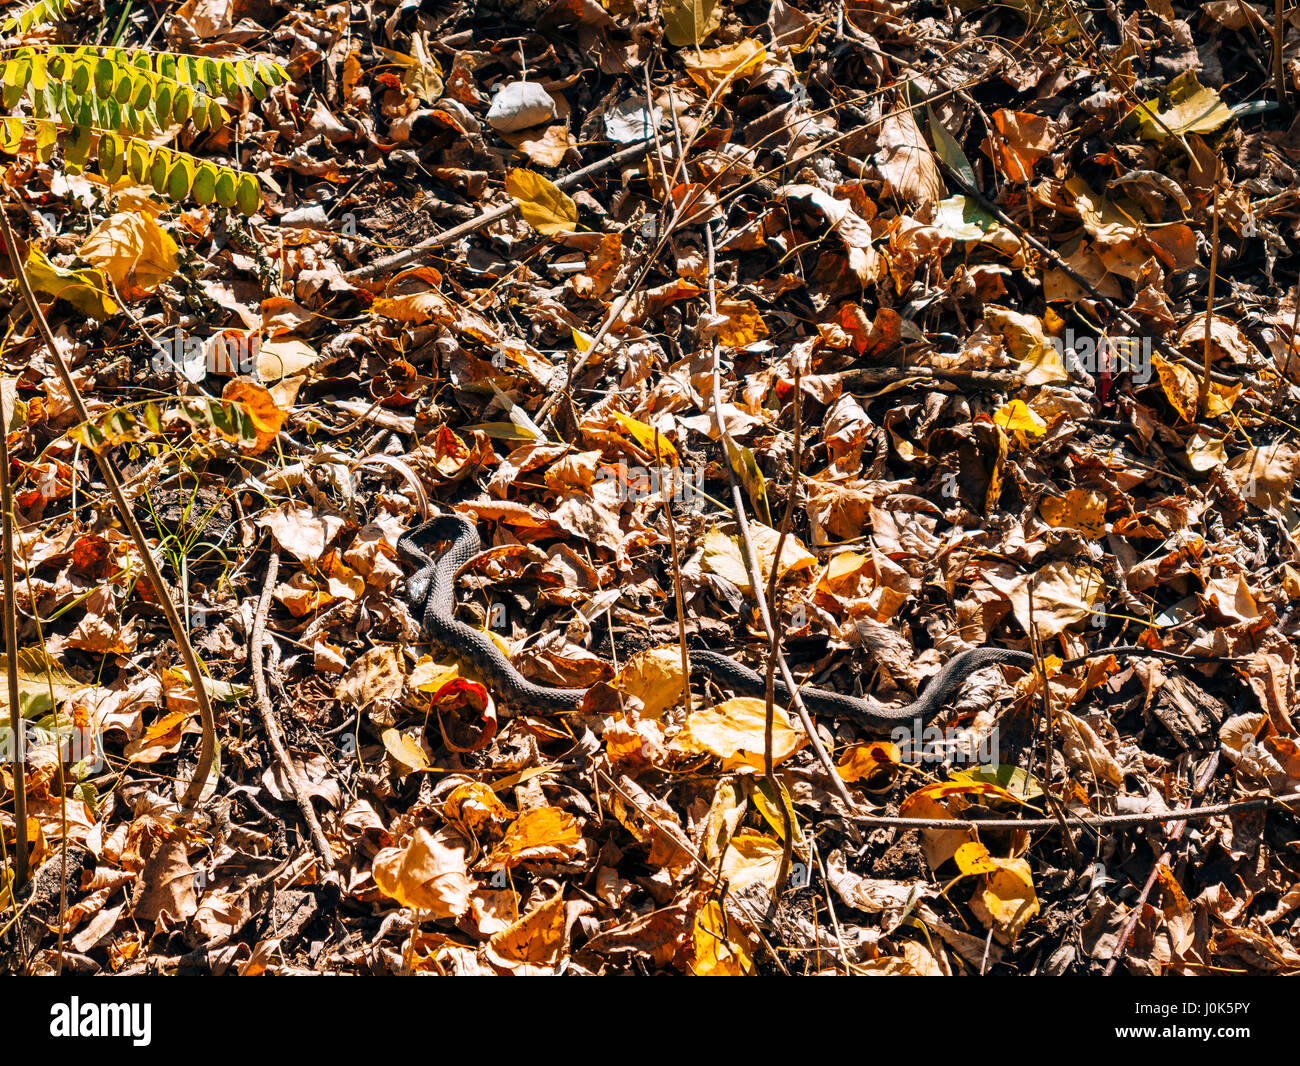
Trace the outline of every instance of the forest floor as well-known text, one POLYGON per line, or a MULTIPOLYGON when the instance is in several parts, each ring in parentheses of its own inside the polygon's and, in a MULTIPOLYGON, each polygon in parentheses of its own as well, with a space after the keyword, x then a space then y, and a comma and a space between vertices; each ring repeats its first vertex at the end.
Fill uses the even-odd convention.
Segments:
MULTIPOLYGON (((37 288, 205 666, 220 755, 196 806, 182 802, 200 759, 197 695, 45 347, 11 283, 2 379, 15 507, 20 708, 32 735, 25 782, 31 885, 0 893, 0 966, 34 973, 509 973, 1262 974, 1300 971, 1300 738, 1296 713, 1300 208, 1300 8, 1234 0, 978 3, 523 0, 316 6, 261 0, 188 0, 181 6, 86 0, 36 38, 282 62, 292 82, 243 99, 226 130, 165 130, 181 149, 258 175, 263 203, 249 218, 48 164, 13 164, 6 177, 10 223, 49 260, 37 288), (429 645, 407 599, 401 533, 446 511, 471 520, 486 548, 457 578, 458 618, 491 631, 522 673, 540 685, 588 690, 572 714, 513 707, 467 662, 429 645), (886 729, 730 693, 696 669, 683 700, 683 649, 714 649, 763 671, 775 644, 797 681, 902 706, 956 653, 982 645, 1032 651, 1035 666, 1000 665, 975 673, 933 720, 886 729), (1081 653, 1132 644, 1226 662, 1199 664, 1081 653)), ((15 774, 0 775, 5 871, 13 873, 15 774)))

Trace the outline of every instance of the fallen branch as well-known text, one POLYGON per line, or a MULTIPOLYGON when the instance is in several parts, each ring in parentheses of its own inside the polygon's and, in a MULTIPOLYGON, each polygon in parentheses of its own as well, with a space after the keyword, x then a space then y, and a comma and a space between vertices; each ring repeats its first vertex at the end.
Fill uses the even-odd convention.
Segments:
POLYGON ((1090 829, 1107 829, 1129 828, 1171 821, 1201 821, 1218 816, 1300 802, 1300 792, 1276 796, 1259 797, 1211 806, 1173 809, 1165 812, 1134 815, 1113 815, 1088 818, 1068 817, 1063 821, 1056 818, 1016 819, 929 819, 847 814, 855 824, 873 828, 926 829, 973 829, 1005 830, 1020 829, 1038 830, 1071 827, 1090 829))
MULTIPOLYGON (((13 882, 15 887, 25 886, 28 874, 28 843, 26 804, 26 743, 25 724, 21 716, 17 655, 16 614, 16 592, 13 543, 14 515, 13 500, 9 472, 9 457, 7 444, 8 414, 0 397, 0 506, 3 510, 0 520, 3 524, 3 629, 6 658, 7 691, 11 736, 14 797, 15 836, 15 855, 13 865, 13 882)), ((4 841, 0 833, 0 859, 4 859, 4 841)))

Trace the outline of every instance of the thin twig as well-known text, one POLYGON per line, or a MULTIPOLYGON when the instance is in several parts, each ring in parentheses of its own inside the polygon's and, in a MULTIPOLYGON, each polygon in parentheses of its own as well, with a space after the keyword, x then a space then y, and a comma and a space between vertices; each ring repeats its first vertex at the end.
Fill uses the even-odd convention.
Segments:
POLYGON ((3 400, 0 394, 0 505, 3 509, 3 625, 11 736, 16 837, 13 888, 20 888, 26 883, 28 874, 28 845, 26 805, 26 731, 21 714, 17 656, 16 590, 14 568, 14 550, 13 524, 15 520, 7 443, 8 417, 3 400))
MULTIPOLYGON (((771 903, 773 910, 788 878, 793 848, 793 825, 784 790, 775 774, 773 750, 774 717, 775 713, 774 688, 777 657, 784 634, 783 619, 778 609, 770 639, 765 681, 764 772, 775 801, 779 804, 782 819, 783 839, 782 855, 771 903)), ((792 481, 780 528, 774 558, 780 560, 789 530, 800 487, 802 430, 801 417, 801 361, 796 357, 793 361, 794 392, 792 406, 793 438, 792 481)), ((775 604, 779 566, 773 565, 769 579, 767 598, 769 604, 775 604)))
MULTIPOLYGON (((217 745, 215 720, 203 677, 201 662, 189 639, 169 586, 161 574, 142 529, 124 493, 120 479, 105 448, 91 447, 91 451, 120 518, 141 557, 141 564, 167 621, 190 677, 200 715, 201 733, 200 748, 194 774, 181 800, 182 806, 190 810, 199 803, 216 759, 217 745)), ((77 417, 88 431, 92 428, 90 414, 32 288, 23 263, 24 256, 5 211, 0 205, 0 226, 7 245, 10 260, 20 291, 54 364, 77 417)))
MULTIPOLYGON (((1164 812, 1133 815, 1111 815, 1086 818, 1068 817, 1064 823, 1070 827, 1088 829, 1109 829, 1130 828, 1170 821, 1200 821, 1219 816, 1300 802, 1300 791, 1279 796, 1256 797, 1209 807, 1181 808, 1164 812)), ((1043 830, 1061 828, 1061 821, 1056 818, 1016 819, 928 819, 848 814, 855 824, 873 828, 932 829, 1043 830)))
POLYGON ((250 667, 256 703, 272 750, 281 766, 300 812, 309 829, 313 845, 322 864, 322 873, 327 874, 333 870, 335 859, 321 827, 305 785, 285 746, 269 695, 264 668, 264 649, 266 641, 266 621, 273 588, 277 579, 280 559, 278 551, 273 548, 268 563, 264 585, 254 619, 250 637, 250 667))
POLYGON ((683 701, 688 714, 692 709, 690 679, 691 675, 686 633, 686 617, 675 522, 671 510, 667 485, 662 473, 663 465, 660 456, 660 433, 656 426, 654 440, 656 468, 660 481, 661 501, 669 536, 674 583, 675 604, 678 621, 678 636, 683 675, 683 701))
MULTIPOLYGON (((1167 845, 1159 858, 1153 866, 1141 892, 1131 910, 1116 946, 1104 970, 1104 976, 1110 976, 1121 959, 1156 881, 1162 868, 1167 867, 1172 858, 1174 848, 1181 840, 1189 822, 1182 821, 1171 828, 1167 845)), ((1197 803, 1209 784, 1219 764, 1220 752, 1216 749, 1208 760, 1194 787, 1192 803, 1197 803)))
POLYGON ((843 386, 857 388, 900 383, 923 383, 928 386, 953 384, 968 389, 1010 390, 1025 387, 1027 375, 1014 371, 976 370, 948 370, 922 366, 910 367, 871 367, 851 369, 827 376, 837 378, 843 386))
POLYGON ((1211 199, 1212 222, 1211 257, 1203 339, 1203 369, 1198 389, 1197 409, 1199 417, 1206 418, 1211 382, 1211 338, 1218 263, 1220 250, 1218 197, 1222 163, 1216 153, 1214 183, 1211 199))
MULTIPOLYGON (((730 484, 742 551, 758 613, 770 648, 776 639, 756 554, 753 549, 741 486, 733 467, 732 456, 738 450, 732 441, 721 408, 720 347, 715 337, 712 343, 712 411, 724 452, 724 464, 730 484)), ((851 812, 855 805, 822 742, 783 654, 778 645, 776 656, 783 680, 815 755, 828 777, 830 788, 851 812)), ((714 243, 710 227, 706 225, 704 230, 708 263, 710 313, 716 315, 716 271, 714 243)), ((772 561, 773 567, 779 569, 780 557, 772 561)))
MULTIPOLYGON (((519 204, 512 198, 506 203, 490 209, 461 224, 443 231, 410 248, 386 257, 349 273, 346 278, 352 282, 365 282, 382 276, 419 259, 427 252, 454 242, 516 212, 519 204)), ((648 138, 561 178, 553 184, 563 191, 580 185, 585 179, 621 163, 637 158, 648 150, 654 142, 648 138)))
POLYGON ((1280 108, 1285 113, 1289 113, 1291 109, 1286 83, 1284 59, 1284 40, 1285 36, 1284 19, 1284 0, 1274 0, 1274 18, 1272 28, 1272 51, 1274 86, 1280 108))

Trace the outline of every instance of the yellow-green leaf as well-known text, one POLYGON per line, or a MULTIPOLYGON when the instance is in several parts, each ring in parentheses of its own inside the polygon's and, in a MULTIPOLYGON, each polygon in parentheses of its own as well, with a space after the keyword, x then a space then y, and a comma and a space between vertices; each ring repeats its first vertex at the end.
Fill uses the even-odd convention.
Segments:
POLYGON ((102 274, 93 268, 71 270, 58 267, 51 263, 40 249, 31 247, 25 267, 34 291, 65 301, 84 314, 98 321, 105 321, 119 312, 119 306, 108 294, 106 282, 102 274))
POLYGON ((235 197, 236 203, 241 213, 247 216, 253 215, 260 205, 261 198, 259 182, 252 174, 242 174, 236 186, 235 197))
POLYGON ((677 47, 701 45, 720 25, 722 12, 716 0, 665 0, 663 7, 663 17, 666 36, 669 42, 677 47))
POLYGON ((191 192, 197 202, 204 205, 211 203, 215 195, 215 186, 217 178, 217 171, 211 164, 201 163, 196 171, 191 192))
POLYGON ((1194 73, 1189 71, 1175 78, 1164 96, 1169 102, 1167 108, 1160 110, 1160 99, 1145 100, 1142 106, 1135 109, 1143 138, 1151 140, 1165 140, 1171 135, 1180 136, 1192 133, 1204 134, 1214 131, 1232 119, 1234 115, 1213 89, 1201 86, 1194 73))
POLYGON ((18 149, 22 140, 24 129, 22 121, 14 116, 6 116, 0 119, 0 150, 7 154, 14 154, 18 149))
POLYGON ((166 189, 168 196, 178 202, 188 196, 194 173, 193 163, 187 158, 181 157, 175 162, 168 175, 166 189))
POLYGON ((513 169, 507 173, 505 180, 505 190, 518 203, 520 211, 525 220, 543 235, 552 236, 574 232, 577 228, 578 211, 575 202, 553 183, 541 175, 524 169, 513 169))

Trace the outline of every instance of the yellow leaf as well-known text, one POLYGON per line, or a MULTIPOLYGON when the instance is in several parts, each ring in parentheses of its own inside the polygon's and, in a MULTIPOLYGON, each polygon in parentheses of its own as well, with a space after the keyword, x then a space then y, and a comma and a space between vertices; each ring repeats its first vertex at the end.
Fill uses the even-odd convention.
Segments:
POLYGON ((975 795, 1006 800, 1019 804, 1020 799, 1003 787, 993 782, 965 780, 953 780, 925 786, 906 797, 900 806, 900 814, 911 816, 909 812, 916 802, 923 799, 940 800, 953 795, 975 795))
POLYGON ((682 55, 687 74, 710 94, 725 82, 731 82, 760 65, 767 57, 766 48, 756 40, 747 38, 729 46, 682 55))
POLYGON ((711 899, 697 913, 694 928, 694 961, 692 967, 694 974, 702 976, 740 976, 752 973, 754 966, 753 957, 743 930, 735 921, 730 919, 722 903, 711 899))
POLYGON ((129 762, 138 763, 154 763, 164 755, 177 751, 181 744, 183 727, 189 716, 184 710, 165 713, 137 739, 127 744, 123 750, 129 762))
POLYGON ((1076 529, 1094 540, 1105 535, 1106 497, 1098 490, 1072 489, 1062 497, 1044 498, 1039 505, 1040 514, 1046 523, 1052 527, 1076 529))
POLYGON ((1192 133, 1210 133, 1233 118, 1233 113, 1213 89, 1201 86, 1194 73, 1189 71, 1174 79, 1165 94, 1170 103, 1166 110, 1160 110, 1159 98, 1144 101, 1142 106, 1135 109, 1144 139, 1165 140, 1171 134, 1177 136, 1192 133))
POLYGON ((109 217, 94 230, 78 249, 78 255, 107 274, 122 295, 151 292, 178 270, 177 245, 152 217, 137 213, 118 213, 109 217))
POLYGON ((514 820, 514 816, 501 801, 491 787, 481 782, 471 781, 457 787, 447 796, 442 808, 444 816, 477 839, 481 839, 486 835, 498 840, 507 826, 514 820))
POLYGON ((1020 313, 995 305, 985 307, 985 319, 991 329, 1000 335, 1010 354, 1021 362, 1018 370, 1026 374, 1026 383, 1030 385, 1042 385, 1070 379, 1064 366, 1061 350, 1047 338, 1042 321, 1034 316, 1020 313))
POLYGON ((320 357, 315 349, 300 339, 283 337, 260 343, 257 354, 257 375, 263 383, 273 383, 308 369, 320 357))
POLYGON ((993 928, 995 937, 1001 944, 1013 943, 1025 926, 1040 910, 1034 887, 1031 868, 1024 858, 1004 859, 989 857, 987 861, 997 866, 996 870, 985 875, 984 882, 971 899, 971 910, 986 926, 993 928))
POLYGON ((623 667, 618 676, 612 683, 612 687, 640 699, 645 706, 639 713, 641 718, 658 719, 681 699, 684 690, 680 651, 677 645, 647 649, 634 655, 623 667))
POLYGON ((582 840, 580 824, 574 816, 559 808, 545 807, 526 811, 510 825, 500 843, 486 859, 486 866, 493 869, 512 868, 528 863, 569 861, 577 854, 582 840))
POLYGON ((744 300, 718 299, 717 304, 718 315, 725 317, 726 321, 717 327, 716 336, 719 343, 729 347, 740 347, 752 344, 761 338, 768 335, 768 329, 758 309, 752 301, 744 300))
MULTIPOLYGON (((74 680, 57 661, 53 659, 43 647, 32 647, 18 650, 16 657, 19 697, 29 706, 38 702, 41 710, 49 710, 56 702, 60 703, 84 686, 74 680)), ((7 710, 9 704, 8 685, 0 685, 0 710, 7 710)), ((0 653, 0 672, 8 672, 8 657, 0 653)))
MULTIPOLYGON (((703 563, 705 569, 725 578, 740 589, 748 591, 750 587, 749 571, 744 562, 741 546, 736 538, 728 536, 715 527, 705 535, 703 563)), ((765 583, 770 577, 777 544, 780 538, 779 531, 756 522, 751 524, 751 542, 757 555, 762 579, 765 583)), ((815 569, 820 563, 795 536, 786 535, 778 568, 781 577, 795 570, 815 569)))
POLYGON ((1062 560, 1045 566, 1037 571, 1007 579, 993 574, 989 582, 1010 601, 1017 620, 1027 632, 1033 624, 1041 638, 1046 639, 1089 617, 1106 590, 1102 573, 1087 565, 1062 560))
POLYGON ((575 147, 577 142, 566 126, 560 125, 549 125, 540 137, 531 131, 513 132, 499 131, 503 139, 528 156, 533 163, 546 167, 557 167, 571 148, 575 147))
POLYGON ((753 832, 741 832, 732 837, 723 859, 722 870, 731 891, 741 892, 752 885, 758 885, 769 892, 775 887, 783 848, 780 840, 753 832))
POLYGON ((29 252, 26 268, 31 285, 36 292, 62 299, 87 316, 101 322, 105 321, 120 311, 119 305, 107 294, 107 286, 103 274, 92 268, 70 270, 54 266, 39 248, 32 247, 29 252))
POLYGON ((519 975, 547 975, 555 972, 563 961, 567 946, 564 892, 562 888, 551 897, 501 931, 491 937, 486 948, 486 954, 495 964, 519 975))
POLYGON ((1195 421, 1197 416, 1198 394, 1198 382, 1190 370, 1180 364, 1169 361, 1158 354, 1153 354, 1153 363, 1166 396, 1173 407, 1186 420, 1195 421))
MULTIPOLYGON (((764 767, 765 700, 750 697, 739 697, 691 714, 672 745, 679 750, 711 754, 721 760, 723 769, 745 769, 761 771, 764 767)), ((772 745, 773 762, 778 765, 805 744, 807 739, 802 732, 796 731, 785 711, 777 705, 774 709, 772 745)))
POLYGON ((1022 400, 1016 399, 1006 404, 995 413, 994 420, 996 424, 1006 430, 1029 436, 1043 436, 1046 432, 1046 424, 1040 416, 1032 410, 1022 400))
POLYGON ((655 455, 657 437, 658 455, 660 459, 674 466, 678 465, 679 458, 675 445, 654 428, 616 409, 612 414, 631 434, 641 448, 651 456, 655 455))
POLYGON ((866 781, 868 787, 878 789, 891 784, 901 763, 901 751, 895 743, 878 741, 853 746, 847 749, 836 766, 837 773, 846 782, 866 781))
POLYGON ((458 917, 468 909, 470 894, 475 886, 468 874, 466 862, 467 841, 447 826, 433 834, 423 827, 417 828, 407 846, 382 849, 372 863, 373 878, 380 890, 406 907, 432 912, 436 917, 458 917))
POLYGON ((666 37, 671 44, 678 47, 699 45, 720 26, 722 13, 716 0, 665 0, 662 10, 666 37))
POLYGON ((577 228, 578 213, 575 202, 553 183, 541 175, 531 171, 516 168, 508 172, 505 179, 505 190, 518 203, 522 216, 536 230, 546 236, 554 236, 574 232, 577 228))
POLYGON ((978 841, 970 841, 959 846, 954 855, 954 861, 962 874, 969 875, 993 872, 1000 868, 991 857, 986 846, 978 841))
POLYGON ((390 728, 384 731, 381 738, 385 748, 404 773, 428 769, 430 765, 427 756, 423 750, 410 736, 394 728, 390 728))

